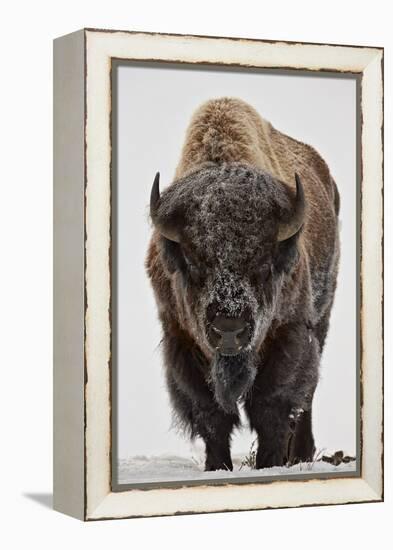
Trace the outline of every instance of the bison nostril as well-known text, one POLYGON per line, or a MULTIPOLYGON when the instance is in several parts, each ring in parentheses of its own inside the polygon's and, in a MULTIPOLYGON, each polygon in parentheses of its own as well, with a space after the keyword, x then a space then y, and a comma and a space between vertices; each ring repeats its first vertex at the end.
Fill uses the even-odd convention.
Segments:
POLYGON ((213 341, 216 345, 216 349, 219 349, 219 346, 222 344, 223 338, 222 332, 213 325, 211 326, 213 341))
POLYGON ((243 328, 238 330, 235 335, 235 339, 238 344, 240 344, 240 339, 245 335, 246 331, 248 325, 243 328))

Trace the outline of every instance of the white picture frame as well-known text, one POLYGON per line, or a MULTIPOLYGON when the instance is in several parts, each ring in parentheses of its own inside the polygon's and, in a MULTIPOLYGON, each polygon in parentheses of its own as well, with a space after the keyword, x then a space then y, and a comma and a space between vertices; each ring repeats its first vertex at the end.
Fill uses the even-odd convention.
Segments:
POLYGON ((54 40, 54 215, 55 219, 54 240, 54 509, 83 520, 135 517, 379 501, 383 500, 383 189, 383 48, 280 42, 244 39, 85 29, 54 40), (360 148, 360 274, 360 470, 358 476, 303 480, 283 480, 209 485, 205 483, 189 486, 118 490, 112 489, 111 442, 111 93, 111 69, 114 60, 149 61, 246 67, 274 70, 350 73, 359 77, 360 148))

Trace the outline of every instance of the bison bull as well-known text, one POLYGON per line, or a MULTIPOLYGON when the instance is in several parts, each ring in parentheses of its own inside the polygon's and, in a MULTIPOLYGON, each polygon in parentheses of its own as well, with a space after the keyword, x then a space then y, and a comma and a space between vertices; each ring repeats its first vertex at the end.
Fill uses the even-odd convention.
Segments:
POLYGON ((239 425, 239 404, 243 403, 251 428, 258 434, 257 468, 310 460, 315 451, 312 429, 312 403, 335 290, 339 255, 338 225, 339 195, 327 165, 314 149, 279 132, 250 106, 239 99, 223 98, 209 101, 197 110, 190 123, 174 182, 160 195, 158 173, 151 191, 150 213, 154 228, 146 262, 147 271, 153 287, 163 331, 163 345, 167 385, 176 418, 192 437, 199 436, 204 440, 206 449, 205 470, 232 469, 230 442, 233 429, 239 425))

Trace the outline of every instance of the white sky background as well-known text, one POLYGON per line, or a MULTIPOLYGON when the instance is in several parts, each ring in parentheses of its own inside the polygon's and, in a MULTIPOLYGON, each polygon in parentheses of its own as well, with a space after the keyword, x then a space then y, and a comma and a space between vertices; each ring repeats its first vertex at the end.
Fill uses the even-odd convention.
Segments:
MULTIPOLYGON (((118 456, 170 454, 190 455, 190 444, 171 428, 171 413, 163 376, 162 361, 159 346, 161 332, 152 291, 144 269, 144 263, 151 230, 148 220, 148 206, 151 187, 156 170, 161 172, 161 186, 165 187, 172 180, 189 120, 196 107, 207 99, 223 96, 236 96, 250 103, 279 130, 316 148, 327 162, 339 188, 341 199, 341 262, 335 303, 331 319, 331 326, 321 363, 321 378, 314 400, 314 432, 317 447, 355 452, 356 446, 356 134, 356 84, 354 79, 313 76, 299 76, 212 70, 136 67, 131 65, 118 68, 118 134, 117 138, 118 186, 117 194, 118 224, 118 267, 117 271, 118 297, 117 323, 118 361, 118 456)), ((233 453, 246 453, 254 436, 245 428, 233 437, 233 453)))

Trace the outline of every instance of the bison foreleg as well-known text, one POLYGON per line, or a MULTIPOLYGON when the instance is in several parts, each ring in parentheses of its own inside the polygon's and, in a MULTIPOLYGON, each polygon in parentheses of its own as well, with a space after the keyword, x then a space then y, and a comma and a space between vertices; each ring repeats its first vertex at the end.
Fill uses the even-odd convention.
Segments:
POLYGON ((251 423, 258 436, 258 449, 256 457, 256 468, 291 465, 300 462, 312 461, 315 451, 314 440, 312 432, 311 417, 311 410, 306 411, 302 409, 290 408, 286 403, 276 404, 269 403, 264 406, 254 406, 248 410, 251 423))
POLYGON ((315 453, 315 445, 312 430, 312 414, 311 409, 303 412, 296 420, 293 436, 290 441, 288 456, 288 460, 290 464, 295 464, 299 462, 307 462, 312 461, 315 453))
POLYGON ((222 470, 232 470, 233 468, 230 452, 230 439, 234 426, 238 424, 240 418, 235 414, 229 414, 222 412, 215 404, 209 409, 198 407, 194 407, 194 414, 195 430, 204 441, 206 450, 205 471, 222 470))
POLYGON ((284 325, 275 334, 275 338, 265 350, 252 390, 248 396, 245 405, 251 428, 257 432, 259 444, 256 459, 256 468, 262 468, 285 465, 292 462, 310 460, 313 454, 314 444, 311 427, 311 403, 318 379, 319 347, 318 342, 313 332, 306 323, 284 325))
POLYGON ((254 403, 246 408, 252 428, 257 432, 258 438, 258 448, 256 458, 256 468, 258 469, 276 466, 285 466, 288 460, 288 449, 290 440, 293 434, 288 417, 290 409, 286 406, 282 404, 278 405, 270 403, 254 403))
POLYGON ((198 436, 203 439, 206 449, 206 457, 205 470, 209 471, 222 469, 227 470, 232 470, 232 463, 230 453, 230 439, 233 429, 239 422, 237 411, 232 413, 225 412, 218 404, 204 374, 204 367, 201 355, 187 345, 187 341, 167 335, 164 341, 167 385, 173 408, 180 426, 184 427, 192 437, 198 436))

